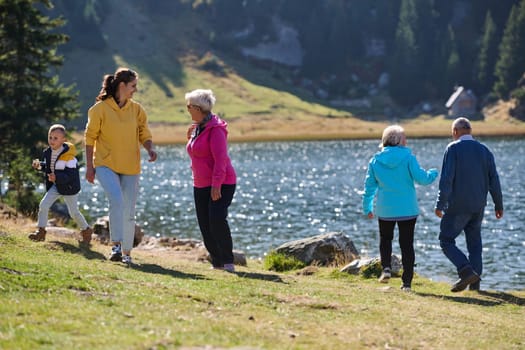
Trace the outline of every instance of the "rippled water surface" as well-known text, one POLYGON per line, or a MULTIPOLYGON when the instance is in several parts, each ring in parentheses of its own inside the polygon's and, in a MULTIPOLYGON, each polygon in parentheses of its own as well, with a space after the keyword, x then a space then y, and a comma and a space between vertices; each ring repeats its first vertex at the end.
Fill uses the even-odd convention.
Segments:
MULTIPOLYGON (((249 257, 261 257, 271 249, 287 241, 333 231, 341 231, 351 237, 362 256, 378 256, 377 221, 365 218, 361 213, 361 193, 368 160, 378 149, 378 140, 363 141, 287 142, 230 144, 230 155, 238 175, 238 184, 229 219, 234 241, 234 249, 243 250, 249 257)), ((525 171, 525 141, 518 139, 487 139, 482 141, 490 147, 495 155, 504 194, 505 215, 501 220, 496 221, 490 196, 483 227, 484 251, 484 266, 483 287, 500 290, 525 289, 525 275, 523 257, 525 252, 524 215, 525 208, 523 175, 525 171)), ((139 197, 137 205, 137 221, 148 235, 200 238, 193 206, 191 174, 188 157, 183 146, 158 146, 159 160, 155 163, 143 162, 139 197)), ((451 281, 455 278, 455 269, 442 253, 438 243, 439 221, 433 212, 437 189, 437 180, 433 185, 417 187, 420 209, 415 238, 417 273, 434 280, 451 281)), ((441 168, 442 155, 448 139, 409 140, 409 145, 423 167, 441 168)), ((93 218, 107 214, 107 202, 100 185, 83 184, 80 202, 93 218)), ((400 254, 398 243, 394 242, 393 253, 400 254)), ((464 238, 460 236, 458 244, 464 248, 464 238)))

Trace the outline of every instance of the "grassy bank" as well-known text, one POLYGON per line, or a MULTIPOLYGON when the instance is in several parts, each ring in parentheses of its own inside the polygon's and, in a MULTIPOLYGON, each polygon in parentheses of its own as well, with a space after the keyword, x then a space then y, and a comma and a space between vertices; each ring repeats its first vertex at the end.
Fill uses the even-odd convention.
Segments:
POLYGON ((136 265, 131 268, 105 260, 109 247, 94 244, 90 249, 81 249, 72 238, 51 236, 43 243, 31 242, 26 238, 28 227, 21 224, 0 223, 0 349, 222 349, 235 347, 246 349, 517 349, 525 347, 525 291, 504 293, 494 291, 450 293, 448 285, 416 277, 413 294, 401 292, 399 279, 392 279, 389 285, 380 285, 374 280, 343 274, 332 268, 321 268, 312 275, 292 273, 277 273, 264 270, 260 262, 250 260, 247 267, 239 267, 235 274, 211 270, 207 264, 174 257, 169 250, 159 251, 134 250, 136 265))

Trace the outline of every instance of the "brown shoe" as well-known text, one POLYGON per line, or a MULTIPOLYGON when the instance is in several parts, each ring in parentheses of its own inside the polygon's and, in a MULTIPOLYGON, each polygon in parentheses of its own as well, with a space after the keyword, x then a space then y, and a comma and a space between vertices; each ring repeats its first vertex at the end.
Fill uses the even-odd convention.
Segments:
POLYGON ((45 228, 41 227, 40 226, 36 232, 29 235, 28 238, 34 241, 45 241, 46 232, 45 228))
POLYGON ((87 245, 90 244, 92 236, 93 231, 92 228, 88 227, 85 229, 80 231, 81 236, 81 240, 80 243, 83 244, 87 245))

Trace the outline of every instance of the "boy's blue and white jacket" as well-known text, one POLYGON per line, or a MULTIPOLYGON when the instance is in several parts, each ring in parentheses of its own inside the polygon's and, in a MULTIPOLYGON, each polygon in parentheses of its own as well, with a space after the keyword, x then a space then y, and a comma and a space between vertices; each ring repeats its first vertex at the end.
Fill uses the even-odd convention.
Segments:
POLYGON ((46 148, 43 152, 43 159, 45 160, 45 164, 41 170, 45 173, 46 192, 54 185, 56 185, 57 191, 62 195, 73 195, 78 193, 81 188, 78 162, 76 158, 76 148, 72 143, 64 142, 62 151, 59 155, 54 165, 54 173, 56 177, 55 183, 50 182, 47 175, 51 173, 51 155, 52 151, 50 147, 46 148))
POLYGON ((401 218, 418 216, 419 212, 415 187, 414 183, 422 185, 429 185, 437 178, 438 173, 437 169, 432 169, 426 170, 421 168, 416 158, 411 152, 410 148, 402 146, 387 146, 373 156, 369 163, 365 180, 363 200, 363 214, 374 213, 373 206, 373 200, 377 193, 376 209, 375 213, 378 218, 401 218))

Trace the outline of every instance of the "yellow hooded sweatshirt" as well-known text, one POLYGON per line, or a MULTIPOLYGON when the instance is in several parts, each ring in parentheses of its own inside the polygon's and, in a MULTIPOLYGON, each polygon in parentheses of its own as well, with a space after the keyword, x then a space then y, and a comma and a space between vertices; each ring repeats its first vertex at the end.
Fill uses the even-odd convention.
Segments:
POLYGON ((147 140, 151 140, 152 136, 148 126, 146 113, 142 106, 138 103, 130 99, 126 103, 121 109, 111 96, 106 99, 98 102, 89 109, 88 114, 88 120, 85 131, 85 144, 88 146, 94 146, 94 167, 105 166, 120 174, 131 175, 136 175, 140 173, 140 145, 144 144, 147 140))

